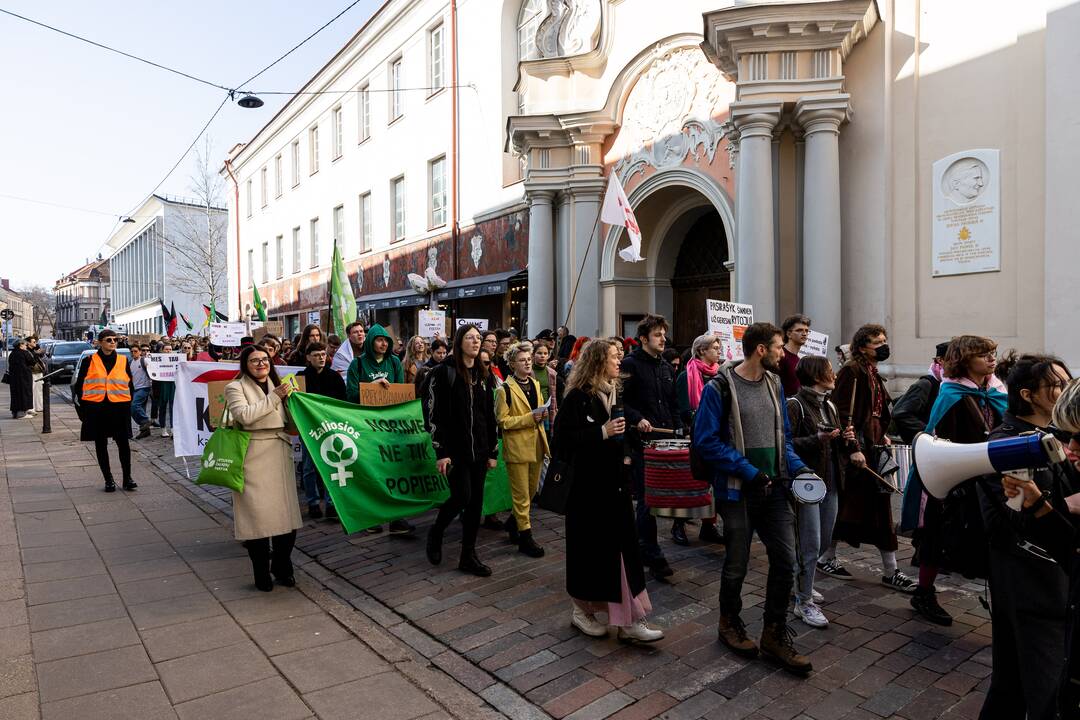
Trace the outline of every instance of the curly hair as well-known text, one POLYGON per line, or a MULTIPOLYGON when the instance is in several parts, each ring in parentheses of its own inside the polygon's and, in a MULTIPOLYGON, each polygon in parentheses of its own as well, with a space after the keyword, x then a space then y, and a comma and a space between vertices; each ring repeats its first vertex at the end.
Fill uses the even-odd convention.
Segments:
POLYGON ((862 355, 861 350, 872 342, 873 338, 882 335, 888 336, 887 330, 883 325, 877 324, 865 324, 856 331, 850 344, 850 351, 854 356, 858 357, 862 355))
MULTIPOLYGON (((573 365, 566 387, 567 392, 575 388, 579 388, 590 394, 595 394, 598 388, 607 381, 604 375, 604 367, 606 363, 609 349, 616 347, 616 343, 606 338, 600 338, 588 342, 581 350, 578 358, 573 365)), ((617 387, 618 379, 612 381, 617 387)))
POLYGON ((966 376, 970 365, 970 361, 975 357, 996 351, 997 343, 988 337, 972 335, 961 335, 953 338, 943 359, 943 376, 950 378, 960 378, 966 376))

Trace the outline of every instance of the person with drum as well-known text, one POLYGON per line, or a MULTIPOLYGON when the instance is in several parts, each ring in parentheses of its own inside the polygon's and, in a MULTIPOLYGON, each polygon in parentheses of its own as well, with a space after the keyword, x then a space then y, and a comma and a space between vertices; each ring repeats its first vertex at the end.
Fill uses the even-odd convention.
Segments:
POLYGON ((803 498, 797 505, 797 537, 799 560, 795 597, 795 615, 810 627, 823 628, 828 627, 828 620, 817 604, 822 598, 814 588, 816 564, 822 550, 830 546, 838 507, 838 489, 844 475, 839 458, 854 451, 854 430, 841 429, 838 412, 828 396, 835 387, 835 375, 827 357, 806 356, 798 360, 795 371, 800 388, 797 394, 787 399, 787 411, 791 427, 793 447, 799 456, 825 482, 825 495, 820 498, 803 498))
POLYGON ((744 657, 756 657, 760 649, 747 635, 746 626, 740 616, 743 605, 742 588, 748 569, 752 536, 756 531, 766 548, 769 561, 760 652, 789 671, 803 676, 812 670, 811 660, 797 651, 793 643, 793 632, 787 627, 787 610, 794 580, 795 556, 794 515, 785 477, 806 483, 821 482, 793 450, 785 397, 777 371, 783 351, 782 329, 769 323, 754 323, 747 328, 742 338, 745 360, 725 363, 704 390, 694 423, 694 451, 702 464, 710 470, 719 513, 723 519, 727 543, 721 579, 718 636, 732 651, 744 657))
MULTIPOLYGON (((696 338, 691 347, 691 358, 686 364, 686 369, 676 377, 676 392, 681 419, 684 426, 691 428, 705 385, 714 378, 720 367, 719 361, 721 357, 720 339, 716 334, 707 333, 696 338)), ((702 518, 699 539, 703 542, 723 544, 723 536, 716 528, 716 516, 714 512, 712 518, 702 518)), ((672 527, 672 539, 676 544, 685 545, 689 544, 685 531, 685 519, 674 519, 672 527)))
POLYGON ((572 601, 571 624, 589 637, 606 637, 609 628, 595 617, 597 612, 606 612, 610 624, 618 627, 619 640, 648 643, 663 639, 663 631, 649 627, 645 619, 652 609, 646 588, 627 473, 627 456, 622 438, 628 424, 624 418, 611 416, 619 386, 620 366, 615 342, 598 338, 585 345, 572 369, 563 405, 555 421, 556 457, 572 467, 572 481, 566 503, 565 529, 566 585, 572 601))

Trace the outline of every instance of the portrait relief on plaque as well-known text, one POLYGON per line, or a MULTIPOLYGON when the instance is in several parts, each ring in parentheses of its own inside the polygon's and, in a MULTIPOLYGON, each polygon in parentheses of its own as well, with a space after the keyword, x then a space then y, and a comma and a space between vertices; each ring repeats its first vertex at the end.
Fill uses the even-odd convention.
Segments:
POLYGON ((955 153, 933 163, 932 250, 932 277, 976 273, 1000 271, 1000 151, 995 149, 978 149, 955 153))

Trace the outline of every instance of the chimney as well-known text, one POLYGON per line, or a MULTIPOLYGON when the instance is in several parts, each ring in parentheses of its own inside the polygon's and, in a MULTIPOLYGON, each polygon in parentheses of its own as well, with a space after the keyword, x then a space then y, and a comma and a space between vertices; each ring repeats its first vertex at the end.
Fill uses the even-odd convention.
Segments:
POLYGON ((11 291, 10 290, 9 279, 4 278, 6 279, 0 279, 0 285, 3 289, 11 291))

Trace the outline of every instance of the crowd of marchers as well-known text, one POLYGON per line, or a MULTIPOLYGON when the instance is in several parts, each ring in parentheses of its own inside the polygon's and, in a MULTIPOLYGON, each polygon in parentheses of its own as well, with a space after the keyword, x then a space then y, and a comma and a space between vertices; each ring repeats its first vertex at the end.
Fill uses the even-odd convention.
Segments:
MULTIPOLYGON (((1001 356, 993 339, 965 334, 938 345, 925 374, 895 399, 878 367, 890 358, 887 328, 868 323, 837 351, 839 363, 803 352, 813 321, 803 315, 748 326, 741 338, 742 360, 723 362, 720 337, 706 333, 677 352, 664 317, 648 314, 631 337, 575 337, 565 326, 522 339, 515 331, 460 327, 452 338, 396 338, 388 327, 351 323, 341 339, 311 324, 290 341, 269 335, 230 351, 191 337, 131 348, 130 358, 116 351, 123 338, 105 329, 73 385, 84 441, 94 441, 107 492, 117 489, 109 466, 108 439, 119 449, 123 490, 135 491, 128 439, 146 436, 155 421, 168 434, 172 388, 148 378, 146 352, 180 350, 189 360, 238 360, 237 377, 225 390, 228 409, 237 426, 251 432, 243 493, 233 494, 235 535, 248 549, 258 590, 295 585, 290 554, 303 519, 336 521, 335 507, 309 454, 294 466, 289 441, 288 383, 281 383, 276 367, 302 366, 306 391, 359 404, 361 383, 414 383, 439 470, 451 490, 426 533, 426 556, 434 566, 443 562, 445 530, 459 516, 462 524, 458 569, 484 578, 493 573, 476 552, 480 527, 503 531, 528 559, 546 554, 532 531, 531 514, 552 467, 574 479, 564 499, 566 584, 570 623, 586 636, 603 637, 614 627, 622 641, 662 642, 664 631, 647 621, 651 608, 646 579, 679 582, 659 543, 656 513, 646 500, 647 450, 658 438, 687 437, 695 471, 711 487, 712 510, 696 521, 678 517, 670 525, 672 543, 689 545, 688 526, 699 521, 697 540, 721 548, 718 640, 742 657, 763 657, 803 677, 812 671, 812 658, 798 649, 790 617, 815 629, 829 625, 828 600, 814 582, 818 576, 863 583, 839 560, 838 545, 873 546, 881 554, 877 583, 909 596, 913 613, 929 623, 948 626, 954 620, 938 600, 935 580, 944 572, 988 580, 993 632, 993 673, 982 718, 1077 718, 1080 677, 1074 651, 1080 578, 1080 389, 1063 361, 1046 354, 1011 351, 1001 356), (1023 472, 970 477, 941 500, 895 472, 898 455, 923 431, 955 443, 978 443, 1035 432, 1049 433, 1068 448, 1068 461, 1023 472), (756 532, 768 563, 762 635, 752 639, 743 618, 743 589, 756 532), (508 517, 482 516, 485 481, 502 450, 513 508, 508 517), (915 550, 910 576, 897 564, 898 534, 911 537, 915 550), (903 489, 902 513, 895 517, 893 497, 903 489), (818 489, 809 498, 796 491, 796 484, 818 489), (1005 503, 1023 493, 1019 512, 1005 503)), ((27 341, 8 360, 13 414, 33 412, 34 346, 27 341)), ((414 534, 414 525, 404 518, 388 524, 390 534, 414 534)))

